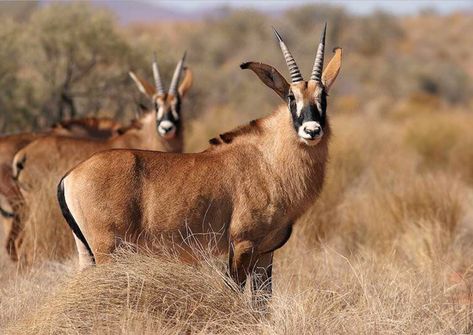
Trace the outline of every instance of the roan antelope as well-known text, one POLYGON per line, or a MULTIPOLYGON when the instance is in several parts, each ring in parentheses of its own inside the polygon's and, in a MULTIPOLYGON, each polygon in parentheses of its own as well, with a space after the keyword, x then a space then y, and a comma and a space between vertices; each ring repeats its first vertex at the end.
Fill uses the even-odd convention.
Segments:
POLYGON ((74 137, 81 137, 104 138, 111 137, 119 134, 120 124, 110 119, 104 118, 86 118, 74 120, 62 121, 55 124, 47 131, 34 133, 35 132, 14 134, 0 137, 0 196, 4 197, 0 204, 0 214, 3 218, 6 237, 6 248, 8 253, 14 261, 17 257, 14 242, 15 237, 18 232, 15 227, 18 227, 18 208, 22 200, 20 192, 13 178, 11 163, 16 153, 36 139, 48 135, 58 135, 74 137))
POLYGON ((191 237, 202 246, 217 240, 213 251, 217 254, 229 253, 229 274, 242 289, 249 274, 253 273, 252 289, 256 296, 270 297, 271 291, 271 275, 273 252, 284 245, 290 236, 294 222, 302 215, 320 194, 324 180, 330 134, 330 126, 326 115, 327 95, 339 72, 342 55, 341 48, 334 49, 334 55, 322 75, 325 40, 325 28, 317 52, 310 80, 305 82, 294 59, 280 36, 276 33, 292 79, 290 85, 277 70, 266 64, 254 62, 243 63, 240 68, 252 70, 264 84, 276 92, 286 103, 270 115, 212 139, 210 148, 200 153, 181 154, 134 150, 113 150, 96 154, 69 172, 58 185, 58 198, 63 214, 74 234, 81 268, 94 264, 108 261, 112 252, 124 241, 160 251, 155 241, 173 246, 183 260, 193 262, 198 258, 188 242, 191 237))
MULTIPOLYGON (((183 98, 192 85, 192 74, 190 70, 184 67, 185 54, 177 65, 168 92, 164 91, 156 60, 153 61, 154 86, 131 72, 130 75, 137 85, 139 89, 151 99, 154 107, 152 111, 144 114, 119 136, 105 140, 99 140, 81 139, 57 136, 46 136, 36 140, 18 152, 13 161, 13 172, 27 205, 35 200, 35 184, 44 180, 54 180, 56 185, 64 174, 70 169, 93 154, 105 150, 115 148, 128 148, 175 152, 182 152, 184 146, 181 113, 181 103, 183 98), (185 72, 184 78, 179 86, 183 72, 185 72)), ((52 208, 57 213, 57 217, 62 217, 56 203, 43 204, 52 208)), ((51 189, 51 199, 55 199, 55 189, 51 189)), ((22 236, 15 241, 17 245, 21 244, 22 236)))

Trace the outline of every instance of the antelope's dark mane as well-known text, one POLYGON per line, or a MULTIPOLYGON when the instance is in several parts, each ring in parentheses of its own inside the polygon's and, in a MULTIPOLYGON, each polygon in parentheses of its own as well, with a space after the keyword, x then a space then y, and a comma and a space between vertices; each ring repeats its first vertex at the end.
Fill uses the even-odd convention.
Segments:
POLYGON ((209 140, 209 144, 214 147, 232 143, 237 137, 242 137, 254 134, 258 134, 262 132, 261 124, 261 120, 252 120, 249 124, 238 127, 228 132, 221 134, 217 137, 213 138, 209 140))
POLYGON ((122 135, 133 129, 140 129, 144 126, 143 125, 138 119, 132 119, 129 125, 125 126, 123 126, 117 129, 117 133, 120 135, 122 135))
POLYGON ((115 129, 120 127, 119 123, 110 118, 85 117, 87 118, 67 120, 54 123, 51 127, 53 129, 63 127, 61 128, 69 129, 75 126, 86 128, 99 129, 106 127, 106 128, 115 129))

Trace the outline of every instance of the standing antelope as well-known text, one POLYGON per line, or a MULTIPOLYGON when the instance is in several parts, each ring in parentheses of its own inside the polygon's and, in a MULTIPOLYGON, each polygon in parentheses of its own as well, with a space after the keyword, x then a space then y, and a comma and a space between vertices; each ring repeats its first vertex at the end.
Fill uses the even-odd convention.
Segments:
POLYGON ((36 139, 48 135, 59 135, 77 137, 108 138, 117 135, 121 125, 118 123, 109 119, 101 118, 86 118, 74 120, 64 121, 56 123, 48 131, 36 133, 21 133, 0 137, 0 195, 3 199, 0 202, 0 214, 3 218, 6 237, 6 249, 12 259, 16 260, 17 256, 14 244, 14 239, 18 232, 16 228, 19 224, 18 210, 21 202, 21 194, 13 178, 11 163, 16 153, 36 139))
POLYGON ((323 185, 330 133, 330 128, 326 114, 328 93, 338 74, 341 64, 342 51, 339 47, 322 75, 325 40, 324 28, 310 79, 305 82, 293 57, 277 32, 280 46, 290 71, 292 82, 288 83, 276 69, 263 63, 249 62, 242 64, 240 68, 253 70, 263 83, 275 91, 286 103, 270 115, 211 140, 212 147, 201 153, 179 154, 134 150, 113 150, 96 154, 69 172, 58 185, 58 198, 63 214, 74 234, 81 268, 96 263, 103 263, 110 259, 110 254, 124 241, 153 248, 158 252, 159 248, 153 241, 157 240, 174 246, 183 260, 196 262, 196 255, 188 242, 190 236, 204 246, 220 234, 214 249, 215 254, 229 253, 229 274, 240 287, 244 287, 248 275, 253 272, 253 292, 267 296, 271 295, 271 272, 273 252, 284 245, 290 236, 294 222, 303 214, 319 195, 323 185))
MULTIPOLYGON (((155 82, 155 86, 142 79, 130 71, 130 75, 137 85, 139 89, 151 99, 154 106, 153 111, 142 116, 120 136, 105 140, 96 140, 72 138, 57 136, 46 136, 36 140, 18 152, 13 161, 13 173, 15 177, 27 204, 35 199, 34 185, 43 180, 55 180, 55 186, 64 174, 75 165, 97 152, 113 148, 131 148, 178 152, 182 152, 184 143, 181 116, 181 103, 183 98, 192 84, 192 73, 189 69, 184 67, 185 54, 177 65, 168 92, 164 91, 157 63, 155 58, 152 66, 155 82), (179 87, 178 87, 183 71, 185 75, 179 87)), ((61 216, 56 204, 50 204, 49 206, 61 216)), ((54 195, 56 189, 48 190, 54 195)), ((16 244, 22 244, 20 239, 16 244)))

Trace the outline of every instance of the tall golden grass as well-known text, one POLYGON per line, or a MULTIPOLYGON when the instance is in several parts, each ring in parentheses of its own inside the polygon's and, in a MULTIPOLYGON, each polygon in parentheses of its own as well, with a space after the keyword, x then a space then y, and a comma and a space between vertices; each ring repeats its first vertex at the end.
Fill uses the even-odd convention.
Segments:
MULTIPOLYGON (((14 266, 6 266, 0 278, 0 332, 8 334, 183 334, 359 334, 423 334, 470 333, 473 328, 472 264, 473 250, 473 193, 471 187, 471 134, 468 124, 473 124, 473 115, 457 111, 448 115, 441 112, 423 113, 393 117, 337 115, 332 118, 334 131, 327 180, 321 197, 297 224, 289 243, 276 253, 274 271, 274 292, 269 315, 261 315, 251 307, 249 292, 237 294, 225 283, 225 260, 208 258, 198 266, 190 266, 154 255, 124 251, 116 256, 116 262, 75 273, 74 261, 37 263, 26 273, 15 274, 14 266)), ((36 246, 57 243, 55 234, 37 233, 50 223, 39 206, 30 215, 46 218, 36 222, 36 246)), ((214 129, 204 123, 194 123, 188 130, 213 136, 214 129)))
MULTIPOLYGON (((24 201, 23 212, 21 215, 24 228, 22 235, 22 244, 18 251, 20 261, 23 266, 29 266, 35 263, 47 260, 63 261, 73 256, 75 251, 75 244, 72 233, 63 217, 58 204, 57 197, 57 186, 64 173, 63 169, 56 171, 53 166, 48 172, 48 178, 36 178, 28 187, 27 192, 24 193, 24 201)), ((44 175, 33 170, 32 175, 40 176, 44 175)), ((36 169, 32 165, 30 169, 36 169)))

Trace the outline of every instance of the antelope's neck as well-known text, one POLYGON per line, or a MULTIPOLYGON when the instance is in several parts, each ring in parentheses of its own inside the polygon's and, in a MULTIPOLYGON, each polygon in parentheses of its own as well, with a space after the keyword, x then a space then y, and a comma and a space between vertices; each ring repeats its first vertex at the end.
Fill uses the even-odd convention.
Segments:
POLYGON ((265 161, 270 171, 270 175, 278 181, 278 194, 282 194, 282 201, 295 211, 304 211, 310 206, 321 192, 323 183, 325 176, 325 169, 328 156, 328 143, 330 135, 330 128, 327 120, 324 130, 324 134, 320 142, 313 146, 309 146, 301 142, 294 129, 290 114, 286 106, 283 106, 269 117, 263 120, 263 124, 264 130, 261 150, 265 161))
POLYGON ((116 148, 129 148, 145 150, 164 151, 174 151, 172 152, 182 151, 182 135, 178 136, 172 140, 164 140, 158 133, 155 115, 154 113, 150 113, 140 120, 142 126, 138 129, 131 129, 122 135, 111 139, 111 147, 116 148))
POLYGON ((158 135, 160 139, 162 147, 161 151, 169 152, 173 152, 178 153, 183 152, 184 147, 184 143, 183 138, 182 129, 180 129, 174 138, 170 140, 167 140, 158 135))

